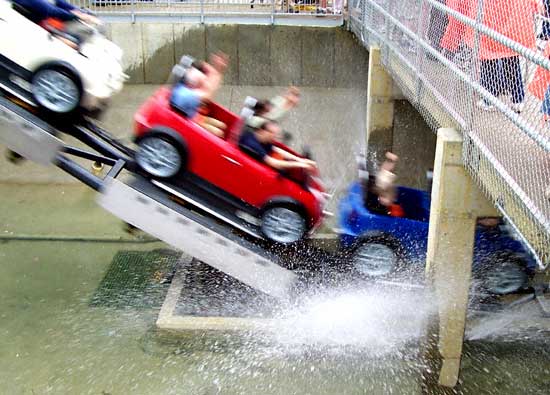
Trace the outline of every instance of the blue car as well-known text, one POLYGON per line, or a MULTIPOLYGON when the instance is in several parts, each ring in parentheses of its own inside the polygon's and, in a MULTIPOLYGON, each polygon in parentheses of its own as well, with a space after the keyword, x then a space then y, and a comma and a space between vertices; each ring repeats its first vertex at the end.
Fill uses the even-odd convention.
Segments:
MULTIPOLYGON (((347 194, 340 202, 339 213, 339 222, 341 234, 341 245, 349 255, 351 264, 357 273, 373 278, 394 276, 396 272, 408 268, 423 271, 426 257, 431 197, 429 193, 424 191, 405 187, 397 187, 397 202, 404 211, 404 217, 396 217, 376 212, 376 207, 372 207, 369 200, 363 192, 365 187, 362 182, 356 182, 351 185, 347 194)), ((473 261, 474 277, 480 284, 484 293, 501 295, 516 292, 527 286, 529 274, 534 270, 536 264, 534 260, 525 250, 522 244, 514 238, 503 222, 497 219, 490 219, 486 225, 478 224, 476 231, 473 261)))

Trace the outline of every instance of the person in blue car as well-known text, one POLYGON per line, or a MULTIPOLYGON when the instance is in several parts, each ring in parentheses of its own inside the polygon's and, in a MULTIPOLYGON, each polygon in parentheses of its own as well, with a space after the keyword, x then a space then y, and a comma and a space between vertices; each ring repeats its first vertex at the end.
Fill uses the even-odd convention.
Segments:
POLYGON ((386 152, 384 161, 380 166, 375 176, 368 176, 367 183, 365 190, 366 194, 365 201, 369 210, 378 214, 387 215, 398 217, 403 217, 404 213, 400 205, 395 201, 397 200, 395 182, 396 179, 395 168, 398 161, 398 156, 390 152, 386 152))

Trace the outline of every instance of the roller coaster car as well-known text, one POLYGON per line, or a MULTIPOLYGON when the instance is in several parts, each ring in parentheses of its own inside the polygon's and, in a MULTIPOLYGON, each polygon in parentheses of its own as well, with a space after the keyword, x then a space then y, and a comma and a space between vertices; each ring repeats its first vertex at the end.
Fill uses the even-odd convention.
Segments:
MULTIPOLYGON (((365 187, 363 182, 356 182, 351 185, 347 194, 340 202, 339 217, 341 232, 341 243, 350 257, 351 265, 357 273, 370 277, 390 277, 405 268, 404 262, 409 262, 409 268, 416 263, 418 268, 422 268, 426 257, 431 198, 429 192, 405 187, 397 187, 397 202, 404 211, 404 217, 396 217, 377 213, 364 193, 365 187)), ((483 293, 499 295, 517 292, 526 286, 529 274, 534 270, 536 263, 504 223, 498 217, 478 221, 475 238, 473 261, 473 276, 483 293)))
POLYGON ((76 50, 58 39, 49 31, 27 18, 24 9, 15 9, 10 1, 0 0, 0 34, 3 38, 0 42, 0 83, 4 88, 22 90, 30 93, 38 106, 50 113, 65 115, 82 110, 95 114, 104 108, 113 94, 121 90, 125 77, 121 65, 121 50, 95 29, 80 44, 76 50))
MULTIPOLYGON (((324 190, 319 178, 301 174, 284 174, 254 159, 240 150, 237 144, 244 120, 212 101, 208 106, 208 115, 226 124, 225 135, 221 138, 207 131, 197 124, 195 118, 189 119, 171 107, 169 103, 171 91, 168 87, 162 87, 142 105, 135 116, 135 136, 138 147, 135 158, 138 165, 151 179, 161 181, 184 188, 197 196, 206 194, 214 210, 229 212, 258 229, 260 236, 275 243, 288 244, 298 241, 321 224, 325 199, 324 190)), ((283 144, 277 144, 281 148, 298 155, 283 144)))

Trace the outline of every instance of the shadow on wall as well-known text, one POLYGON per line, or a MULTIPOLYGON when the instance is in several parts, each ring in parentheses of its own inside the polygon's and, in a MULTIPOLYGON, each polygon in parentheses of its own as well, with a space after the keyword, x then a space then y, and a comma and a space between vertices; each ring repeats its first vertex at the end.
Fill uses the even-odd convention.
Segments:
POLYGON ((160 84, 165 82, 174 63, 184 54, 189 54, 199 59, 205 59, 207 54, 217 51, 223 51, 230 56, 231 62, 226 74, 225 83, 231 85, 285 86, 290 84, 307 87, 366 88, 367 84, 368 54, 352 33, 340 28, 325 28, 281 26, 227 25, 213 25, 141 23, 113 23, 108 26, 108 36, 123 49, 125 69, 130 76, 129 84, 151 83, 160 84))
POLYGON ((436 134, 429 126, 414 106, 405 100, 397 100, 395 103, 392 147, 394 153, 400 157, 400 163, 397 168, 398 184, 416 188, 423 189, 427 189, 426 170, 433 168, 436 144, 436 134))

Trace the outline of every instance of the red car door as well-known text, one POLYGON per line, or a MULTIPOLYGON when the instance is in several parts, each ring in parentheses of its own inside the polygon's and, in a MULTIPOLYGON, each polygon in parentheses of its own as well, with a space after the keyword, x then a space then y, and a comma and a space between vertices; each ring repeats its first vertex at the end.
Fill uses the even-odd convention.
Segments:
POLYGON ((269 197, 276 193, 279 182, 279 174, 274 170, 252 158, 247 155, 240 150, 235 145, 227 143, 223 148, 217 152, 218 157, 216 160, 220 170, 215 174, 209 173, 210 181, 232 195, 256 207, 261 207, 269 197))

